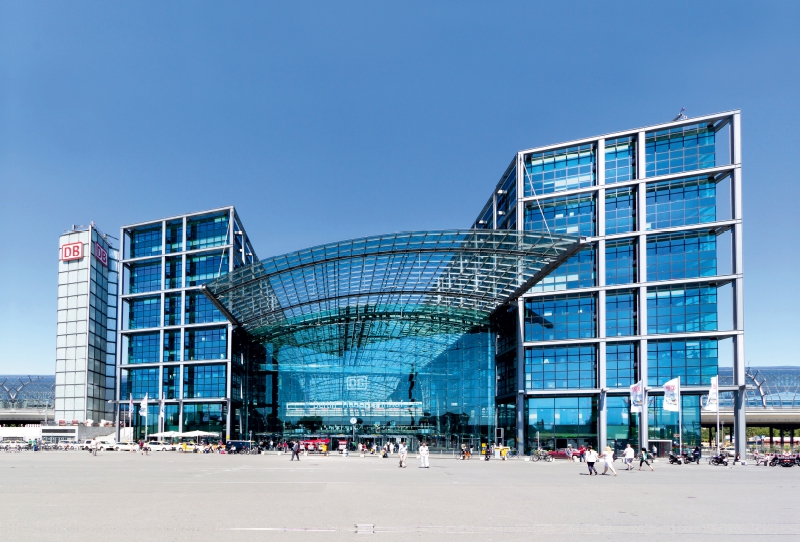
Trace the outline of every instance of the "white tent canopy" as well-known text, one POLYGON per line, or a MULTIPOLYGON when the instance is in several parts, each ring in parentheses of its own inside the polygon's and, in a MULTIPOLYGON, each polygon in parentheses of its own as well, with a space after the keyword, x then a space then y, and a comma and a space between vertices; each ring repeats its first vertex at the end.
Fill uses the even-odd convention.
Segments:
POLYGON ((150 434, 149 436, 151 437, 164 438, 177 437, 181 435, 182 434, 176 431, 165 431, 163 432, 150 434))
POLYGON ((174 436, 179 437, 198 437, 211 436, 215 437, 219 436, 219 433, 208 432, 196 430, 197 431, 193 431, 181 433, 178 433, 174 436))

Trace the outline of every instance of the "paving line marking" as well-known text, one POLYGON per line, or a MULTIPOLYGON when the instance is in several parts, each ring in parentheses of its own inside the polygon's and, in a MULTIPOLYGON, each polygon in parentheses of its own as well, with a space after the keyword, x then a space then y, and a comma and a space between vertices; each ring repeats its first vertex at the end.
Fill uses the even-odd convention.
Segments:
POLYGON ((224 529, 222 530, 235 531, 280 531, 287 532, 291 531, 310 532, 336 532, 336 529, 325 529, 303 528, 293 528, 280 527, 276 528, 232 528, 224 529))
POLYGON ((359 534, 406 533, 450 534, 488 534, 495 533, 560 534, 643 534, 710 535, 783 535, 796 536, 800 524, 749 524, 656 525, 632 524, 605 525, 597 524, 549 524, 493 526, 468 525, 460 526, 376 526, 372 524, 357 524, 355 528, 326 529, 306 527, 256 527, 222 528, 223 531, 293 531, 316 532, 350 532, 359 534))

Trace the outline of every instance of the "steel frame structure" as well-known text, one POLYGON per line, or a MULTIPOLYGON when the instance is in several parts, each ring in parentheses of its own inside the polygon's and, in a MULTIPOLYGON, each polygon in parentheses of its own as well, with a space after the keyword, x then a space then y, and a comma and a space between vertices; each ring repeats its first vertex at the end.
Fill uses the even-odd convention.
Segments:
MULTIPOLYGON (((128 398, 120 396, 121 374, 123 370, 132 369, 158 368, 160 396, 164 372, 163 352, 164 348, 164 332, 168 329, 181 331, 181 350, 183 350, 183 338, 185 331, 194 328, 206 328, 210 326, 226 326, 227 342, 227 354, 224 360, 204 360, 186 361, 181 354, 181 361, 167 363, 180 366, 178 379, 182 388, 183 377, 186 366, 222 362, 226 367, 226 394, 224 398, 214 399, 185 399, 181 390, 179 399, 165 399, 166 404, 179 405, 179 427, 183 427, 183 404, 217 402, 225 403, 227 408, 226 435, 230 435, 232 427, 232 404, 233 332, 235 325, 229 322, 190 324, 185 323, 182 317, 180 326, 165 326, 163 319, 165 295, 179 293, 181 297, 181 316, 184 311, 187 291, 200 291, 197 286, 185 286, 187 257, 199 253, 223 253, 227 255, 228 267, 224 271, 230 274, 235 268, 235 252, 239 251, 239 258, 245 263, 256 261, 257 257, 242 223, 233 205, 122 226, 120 230, 120 277, 118 313, 116 400, 115 410, 118 421, 120 417, 120 404, 127 402, 128 398), (209 247, 187 250, 187 224, 191 219, 223 213, 228 215, 228 230, 226 243, 209 247), (161 325, 150 328, 130 330, 123 327, 125 301, 137 298, 159 296, 162 314, 161 325), (130 263, 158 259, 161 263, 161 287, 157 290, 140 293, 125 293, 124 281, 127 276, 125 270, 130 263), (158 332, 160 336, 159 356, 158 361, 128 365, 124 364, 123 337, 142 332, 158 332), (126 233, 138 228, 157 226, 161 225, 162 250, 160 254, 130 258, 126 244, 126 233), (166 258, 181 258, 181 287, 167 289, 165 279, 166 258), (167 224, 180 222, 182 230, 181 250, 167 253, 165 249, 167 224)), ((158 404, 159 398, 149 397, 148 405, 158 404)))
MULTIPOLYGON (((648 379, 647 354, 647 340, 667 338, 674 339, 705 337, 733 339, 733 385, 720 387, 720 391, 733 392, 735 399, 735 434, 745 434, 745 385, 743 271, 742 177, 741 168, 741 111, 734 110, 715 114, 683 119, 671 122, 522 150, 517 153, 472 227, 491 228, 498 224, 498 199, 506 193, 502 187, 508 173, 516 166, 516 228, 524 232, 525 205, 529 203, 580 195, 595 196, 596 236, 587 238, 586 243, 597 246, 596 281, 593 287, 541 293, 527 292, 518 299, 519 325, 517 347, 516 441, 525 443, 524 401, 526 397, 588 395, 598 397, 598 441, 601 448, 607 443, 605 399, 607 395, 622 394, 623 390, 611 390, 606 385, 606 344, 614 341, 637 342, 639 378, 646 384, 648 379), (672 333, 668 335, 647 335, 647 289, 656 285, 706 283, 713 283, 731 283, 733 287, 733 324, 731 330, 696 333, 672 333), (731 273, 693 279, 678 279, 654 282, 647 279, 646 240, 649 236, 692 230, 731 231, 731 273), (731 177, 730 219, 708 223, 657 229, 646 229, 644 217, 647 187, 656 183, 698 176, 713 176, 717 182, 731 177), (646 133, 701 124, 713 125, 715 133, 728 125, 730 135, 729 164, 657 176, 646 176, 646 133), (530 298, 560 294, 590 293, 597 295, 597 332, 595 338, 537 342, 524 342, 524 300, 530 298), (579 344, 597 344, 597 389, 533 391, 525 389, 524 349, 529 346, 579 344), (594 185, 537 195, 525 196, 525 159, 529 154, 589 144, 596 149, 594 185), (606 337, 606 313, 605 298, 607 290, 637 289, 637 335, 617 338, 606 337), (636 238, 638 279, 632 284, 609 286, 605 284, 605 243, 620 238, 636 238), (637 219, 635 231, 623 234, 605 235, 605 193, 608 188, 615 188, 636 187, 637 199, 635 207, 637 219), (622 137, 635 137, 635 179, 605 184, 605 141, 622 137), (486 216, 491 217, 492 223, 487 225, 486 216)), ((639 416, 639 431, 640 445, 645 446, 648 440, 647 416, 639 416)), ((737 450, 744 456, 746 439, 737 439, 737 450)), ((664 392, 661 387, 648 387, 645 392, 656 395, 664 392)), ((707 391, 708 387, 684 388, 687 392, 707 391)))

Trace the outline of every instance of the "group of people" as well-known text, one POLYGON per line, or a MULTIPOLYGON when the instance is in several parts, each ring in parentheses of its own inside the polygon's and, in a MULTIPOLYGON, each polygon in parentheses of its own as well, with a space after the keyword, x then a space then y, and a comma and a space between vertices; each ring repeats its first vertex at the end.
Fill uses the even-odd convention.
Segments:
MULTIPOLYGON (((602 453, 599 453, 590 445, 586 447, 581 446, 577 452, 581 461, 587 464, 589 475, 599 475, 595 466, 602 458, 604 469, 602 475, 606 474, 610 471, 614 476, 618 476, 614 466, 615 454, 610 446, 606 446, 602 453)), ((629 443, 623 452, 623 460, 626 471, 634 470, 633 462, 636 456, 635 451, 629 443)), ((652 472, 654 470, 651 463, 654 457, 646 448, 642 447, 639 456, 640 462, 639 471, 646 465, 652 472)), ((570 444, 567 449, 566 455, 568 460, 572 460, 575 455, 570 444)))

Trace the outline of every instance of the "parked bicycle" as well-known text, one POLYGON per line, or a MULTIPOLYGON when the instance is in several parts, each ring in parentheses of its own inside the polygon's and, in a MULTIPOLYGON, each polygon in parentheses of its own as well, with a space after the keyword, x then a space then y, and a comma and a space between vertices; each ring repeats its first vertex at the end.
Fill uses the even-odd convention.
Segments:
POLYGON ((539 448, 534 450, 530 457, 532 461, 536 461, 543 460, 549 462, 555 461, 548 451, 539 448))

